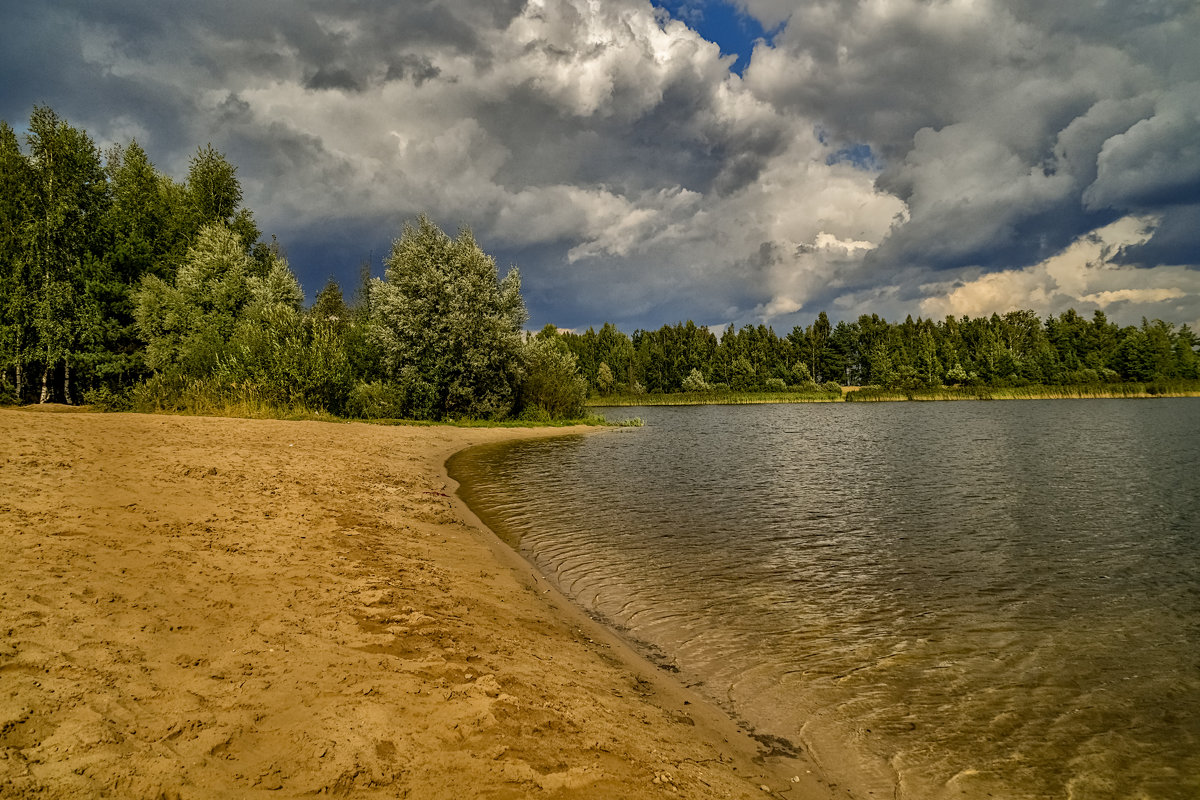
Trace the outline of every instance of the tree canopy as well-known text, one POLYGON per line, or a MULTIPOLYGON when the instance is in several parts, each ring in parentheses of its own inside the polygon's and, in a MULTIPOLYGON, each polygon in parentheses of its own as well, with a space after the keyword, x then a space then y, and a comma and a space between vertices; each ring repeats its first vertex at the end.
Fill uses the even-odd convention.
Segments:
POLYGON ((375 280, 370 287, 371 334, 381 354, 383 374, 401 390, 403 411, 413 417, 439 419, 449 416, 500 418, 512 413, 522 373, 522 328, 528 316, 520 292, 520 275, 514 267, 500 280, 494 260, 479 247, 469 229, 463 228, 453 240, 424 215, 414 225, 405 225, 402 236, 393 243, 383 280, 375 280))

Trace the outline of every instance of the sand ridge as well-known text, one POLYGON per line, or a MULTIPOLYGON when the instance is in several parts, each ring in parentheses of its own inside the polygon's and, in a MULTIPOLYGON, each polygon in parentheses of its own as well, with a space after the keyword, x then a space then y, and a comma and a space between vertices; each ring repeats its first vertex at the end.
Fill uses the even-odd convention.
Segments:
POLYGON ((756 758, 755 744, 727 721, 563 603, 530 568, 475 523, 453 497, 442 464, 463 447, 511 437, 562 433, 142 415, 0 411, 0 680, 0 796, 194 798, 316 795, 433 798, 839 797, 800 761, 756 758))

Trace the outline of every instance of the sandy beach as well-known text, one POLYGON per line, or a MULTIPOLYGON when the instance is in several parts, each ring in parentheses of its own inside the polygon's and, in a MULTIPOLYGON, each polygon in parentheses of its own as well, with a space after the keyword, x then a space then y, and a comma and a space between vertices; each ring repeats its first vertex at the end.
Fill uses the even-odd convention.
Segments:
POLYGON ((804 760, 768 755, 745 731, 573 607, 461 506, 444 471, 445 458, 464 447, 519 436, 561 434, 560 430, 471 429, 91 413, 0 410, 0 749, 0 797, 200 798, 316 795, 431 798, 849 797, 804 760))

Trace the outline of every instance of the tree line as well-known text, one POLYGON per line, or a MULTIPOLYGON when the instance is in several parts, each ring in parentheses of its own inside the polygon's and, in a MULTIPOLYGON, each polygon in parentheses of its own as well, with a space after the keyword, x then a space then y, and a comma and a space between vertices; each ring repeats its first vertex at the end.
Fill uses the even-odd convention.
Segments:
POLYGON ((1089 320, 1070 310, 1041 319, 1034 311, 1021 310, 979 318, 911 319, 893 324, 874 314, 832 325, 824 311, 808 327, 797 326, 782 336, 766 325, 728 327, 719 335, 690 321, 626 335, 610 324, 581 333, 562 333, 562 338, 576 357, 590 390, 601 395, 717 390, 740 391, 815 390, 820 384, 867 385, 905 389, 951 386, 1027 386, 1187 380, 1200 378, 1197 350, 1200 340, 1188 326, 1143 319, 1140 326, 1118 327, 1097 309, 1089 320))
POLYGON ((517 269, 500 278, 495 263, 465 228, 452 238, 425 217, 405 227, 387 259, 384 278, 365 281, 349 302, 332 279, 306 310, 304 295, 277 242, 265 242, 243 198, 236 167, 210 145, 198 148, 181 183, 158 171, 136 141, 101 152, 87 135, 46 107, 34 108, 23 148, 11 126, 0 120, 0 402, 86 402, 117 408, 188 410, 236 405, 363 417, 529 419, 582 417, 586 388, 570 351, 553 331, 532 337, 522 334, 527 317, 517 269))
POLYGON ((310 307, 276 240, 265 241, 243 199, 236 167, 210 145, 198 148, 181 182, 157 170, 137 141, 101 152, 90 138, 47 107, 36 107, 22 145, 12 127, 0 120, 0 402, 84 402, 115 408, 197 410, 249 406, 267 410, 306 410, 355 417, 542 419, 581 417, 586 396, 707 391, 808 391, 840 396, 840 385, 870 385, 893 388, 1053 385, 1198 379, 1197 338, 1189 328, 1157 320, 1120 328, 1098 311, 1088 320, 1071 310, 1042 320, 1030 310, 985 317, 891 323, 873 314, 832 325, 825 313, 781 336, 765 325, 726 328, 720 335, 690 321, 626 334, 610 324, 581 333, 545 328, 535 336, 522 332, 527 319, 516 268, 501 278, 494 262, 465 227, 453 238, 424 217, 406 226, 391 248, 383 279, 364 279, 349 299, 331 279, 310 307))

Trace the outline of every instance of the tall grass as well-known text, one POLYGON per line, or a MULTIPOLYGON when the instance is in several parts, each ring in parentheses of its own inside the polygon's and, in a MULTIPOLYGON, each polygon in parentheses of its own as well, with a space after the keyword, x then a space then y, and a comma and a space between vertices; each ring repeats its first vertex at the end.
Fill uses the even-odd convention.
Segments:
POLYGON ((1200 396, 1200 381, 1175 380, 1125 383, 1068 385, 1033 385, 1021 387, 993 387, 989 386, 924 388, 920 389, 890 389, 879 387, 864 387, 847 394, 846 400, 852 402, 973 400, 1058 399, 1102 399, 1200 396))
POLYGON ((663 406, 771 404, 840 402, 843 398, 841 391, 836 394, 822 390, 812 392, 780 391, 743 392, 728 390, 710 390, 712 391, 639 394, 616 394, 589 398, 587 406, 663 406))

